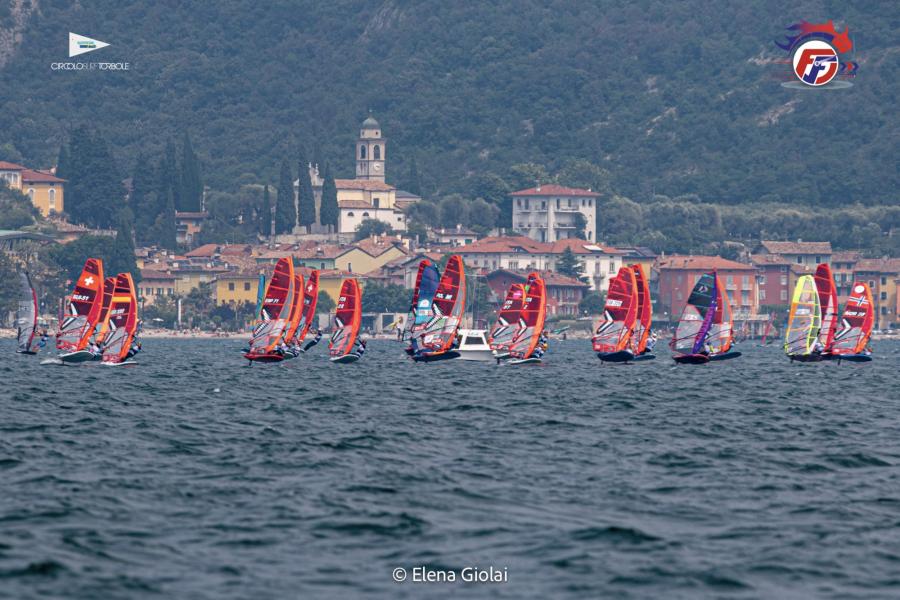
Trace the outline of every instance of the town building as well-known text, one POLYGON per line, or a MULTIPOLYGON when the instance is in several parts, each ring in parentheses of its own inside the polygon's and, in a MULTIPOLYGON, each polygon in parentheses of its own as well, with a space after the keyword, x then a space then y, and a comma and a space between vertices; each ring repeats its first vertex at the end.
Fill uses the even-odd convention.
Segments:
POLYGON ((213 282, 213 288, 214 300, 217 305, 229 305, 233 307, 248 303, 253 304, 257 303, 259 283, 259 272, 249 269, 224 273, 217 276, 213 282))
MULTIPOLYGON (((575 317, 579 316, 579 304, 589 290, 589 286, 581 281, 549 271, 538 271, 544 280, 547 296, 547 316, 566 316, 575 317)), ((526 283, 529 270, 514 270, 501 268, 488 273, 485 277, 493 295, 498 303, 502 303, 508 289, 514 283, 526 283)))
POLYGON ((774 254, 759 254, 750 256, 750 262, 755 267, 758 285, 758 305, 770 309, 787 307, 790 303, 793 288, 796 282, 796 276, 791 269, 792 265, 788 259, 780 255, 774 254))
POLYGON ((845 303, 849 297, 852 291, 852 285, 855 279, 854 271, 858 262, 862 259, 862 253, 858 251, 838 251, 833 253, 831 261, 831 268, 835 283, 839 302, 841 304, 845 303))
POLYGON ((779 241, 762 241, 754 254, 761 255, 768 254, 781 256, 792 264, 803 266, 813 271, 818 264, 831 262, 832 251, 831 242, 806 242, 799 240, 795 242, 779 241))
POLYGON ((536 187, 512 192, 512 225, 514 230, 524 233, 533 240, 544 242, 554 242, 558 240, 579 237, 580 232, 587 241, 596 241, 596 228, 597 202, 600 194, 587 189, 570 188, 555 184, 536 185, 536 187))
POLYGON ((875 317, 875 329, 886 329, 893 328, 898 321, 897 313, 898 295, 898 279, 900 279, 900 258, 878 258, 876 259, 859 259, 854 268, 854 280, 858 282, 864 282, 868 284, 872 293, 876 318, 875 317))
POLYGON ((472 243, 479 238, 476 233, 458 224, 455 228, 447 228, 433 229, 431 232, 431 238, 438 244, 447 245, 453 247, 462 247, 472 243))
POLYGON ((26 195, 44 217, 64 212, 64 188, 65 180, 57 177, 49 171, 33 170, 21 165, 0 160, 0 182, 4 182, 7 186, 26 195))
POLYGON ((138 284, 138 296, 146 307, 153 304, 163 297, 173 297, 176 293, 176 277, 170 273, 149 269, 141 269, 141 280, 138 284))
POLYGON ((208 217, 208 213, 204 212, 180 212, 176 211, 175 217, 176 225, 176 240, 178 244, 190 246, 193 245, 195 238, 202 230, 203 223, 208 217))
MULTIPOLYGON (((547 262, 547 269, 556 270, 561 256, 568 248, 584 266, 583 274, 588 278, 591 291, 600 293, 608 290, 610 280, 615 276, 621 266, 626 264, 623 260, 623 253, 620 249, 602 246, 579 239, 571 238, 556 241, 550 245, 550 255, 547 262)), ((650 276, 650 269, 645 269, 645 273, 650 276)))
MULTIPOLYGON (((354 147, 356 171, 354 179, 335 179, 339 211, 338 234, 353 234, 361 223, 367 219, 379 220, 389 225, 393 231, 406 231, 407 223, 404 209, 421 198, 414 194, 398 189, 386 182, 387 140, 383 137, 380 123, 370 116, 363 121, 354 147)), ((308 164, 316 205, 316 224, 309 233, 328 233, 327 228, 321 226, 321 198, 324 181, 318 165, 308 164)), ((299 198, 299 179, 294 182, 295 198, 299 198)))
POLYGON ((658 259, 656 267, 659 274, 659 293, 656 302, 660 309, 667 312, 671 321, 678 319, 697 280, 704 274, 715 270, 721 283, 727 292, 735 319, 744 319, 758 312, 758 294, 756 268, 752 265, 729 260, 716 256, 680 256, 674 255, 658 259))

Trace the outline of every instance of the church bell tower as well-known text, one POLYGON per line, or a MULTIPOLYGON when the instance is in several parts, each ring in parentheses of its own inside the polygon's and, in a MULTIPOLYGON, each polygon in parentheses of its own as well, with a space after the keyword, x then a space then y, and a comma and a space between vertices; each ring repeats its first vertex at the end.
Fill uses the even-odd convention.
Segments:
POLYGON ((386 140, 382 137, 379 123, 370 115, 362 124, 359 137, 356 146, 356 179, 369 180, 385 182, 386 140))

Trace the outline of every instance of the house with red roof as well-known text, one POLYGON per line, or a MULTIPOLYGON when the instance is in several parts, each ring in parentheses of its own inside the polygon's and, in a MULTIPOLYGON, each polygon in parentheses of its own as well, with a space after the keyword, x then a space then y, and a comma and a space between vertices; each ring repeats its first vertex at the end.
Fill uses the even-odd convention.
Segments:
POLYGON ((537 241, 546 242, 554 242, 561 239, 577 238, 582 231, 584 239, 590 242, 596 241, 596 228, 597 204, 600 194, 589 189, 571 188, 555 184, 539 184, 532 188, 520 190, 512 193, 512 228, 537 241))
POLYGON ((655 310, 668 312, 671 320, 676 320, 681 313, 692 290, 698 279, 705 273, 715 271, 728 296, 735 318, 745 318, 750 315, 755 315, 759 306, 757 280, 755 266, 730 260, 717 256, 685 256, 673 255, 658 259, 656 268, 659 274, 659 292, 654 304, 655 310))
MULTIPOLYGON (((578 308, 579 304, 589 290, 588 284, 573 278, 550 271, 538 271, 544 280, 547 296, 547 316, 557 316, 555 315, 577 317, 579 313, 578 308)), ((514 283, 526 283, 529 270, 514 270, 501 268, 486 274, 487 283, 498 302, 502 302, 510 286, 514 283)))
POLYGON ((46 217, 64 212, 64 188, 65 180, 57 177, 51 171, 41 170, 33 170, 18 164, 4 161, 0 161, 0 181, 4 182, 7 186, 28 196, 34 206, 46 217))

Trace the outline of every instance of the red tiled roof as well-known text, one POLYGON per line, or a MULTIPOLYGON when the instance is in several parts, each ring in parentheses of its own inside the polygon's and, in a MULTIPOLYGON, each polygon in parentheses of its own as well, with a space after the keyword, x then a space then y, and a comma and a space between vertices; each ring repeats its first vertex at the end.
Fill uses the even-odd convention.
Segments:
POLYGON ((218 245, 213 243, 203 245, 189 252, 184 256, 188 257, 212 257, 216 253, 218 249, 218 245))
POLYGON ((20 171, 22 170, 26 170, 26 167, 13 163, 5 161, 0 161, 0 170, 5 170, 9 171, 12 170, 16 170, 20 171))
POLYGON ((770 254, 758 254, 756 255, 751 255, 750 260, 752 264, 758 267, 767 266, 785 266, 791 263, 780 255, 770 254))
POLYGON ((379 181, 369 180, 344 179, 335 179, 335 185, 337 189, 344 189, 374 191, 390 191, 397 189, 393 186, 379 181))
POLYGON ((374 257, 379 256, 391 249, 396 248, 405 254, 407 253, 406 249, 395 239, 381 240, 377 242, 371 238, 357 242, 347 249, 348 251, 354 247, 358 248, 361 250, 374 257))
POLYGON ((755 270, 752 265, 729 260, 716 256, 679 256, 673 255, 658 260, 658 269, 683 270, 701 270, 710 271, 714 269, 723 270, 755 270))
POLYGON ((339 207, 343 209, 374 209, 373 205, 363 200, 353 199, 346 199, 339 202, 339 207))
POLYGON ((172 274, 156 270, 148 269, 141 269, 141 275, 142 281, 155 280, 160 280, 173 281, 177 278, 172 274))
POLYGON ((585 240, 573 238, 558 240, 550 244, 551 248, 551 252, 561 254, 568 247, 573 253, 586 255, 600 252, 608 254, 623 254, 625 253, 615 248, 601 246, 585 240))
POLYGON ((22 172, 22 182, 41 183, 64 183, 66 180, 59 178, 52 174, 41 171, 26 169, 22 172))
POLYGON ((220 253, 223 256, 240 256, 252 254, 252 246, 245 244, 233 244, 229 245, 221 246, 220 253))
POLYGON ((885 273, 900 273, 900 258, 879 258, 875 259, 862 259, 857 262, 853 269, 854 272, 885 273))
MULTIPOLYGON (((583 282, 577 279, 573 278, 551 271, 536 271, 543 278, 546 286, 551 287, 569 287, 590 288, 589 284, 583 282)), ((487 278, 497 274, 507 274, 526 282, 528 274, 535 271, 528 271, 505 269, 497 269, 487 274, 487 278)))
POLYGON ((832 248, 830 242, 804 242, 800 241, 796 242, 778 241, 761 241, 761 245, 767 252, 775 254, 831 254, 832 248))
POLYGON ((588 190, 576 188, 571 188, 555 184, 547 184, 532 188, 517 191, 510 194, 513 196, 569 196, 592 197, 599 197, 601 194, 588 190))
POLYGON ((833 263, 855 262, 861 259, 862 255, 860 251, 837 251, 833 253, 831 259, 833 263))
POLYGON ((542 254, 553 253, 550 244, 535 241, 525 236, 511 236, 509 237, 487 237, 460 248, 459 253, 463 255, 470 254, 488 254, 522 252, 533 254, 542 254))

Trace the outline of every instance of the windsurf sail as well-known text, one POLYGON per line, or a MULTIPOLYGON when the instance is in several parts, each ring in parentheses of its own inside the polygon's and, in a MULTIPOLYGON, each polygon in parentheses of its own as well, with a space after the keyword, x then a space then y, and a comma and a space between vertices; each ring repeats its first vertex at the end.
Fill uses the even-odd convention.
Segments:
POLYGON ((263 305, 263 301, 265 297, 266 283, 266 276, 262 272, 259 276, 258 285, 257 296, 256 319, 259 320, 261 319, 261 310, 263 305))
POLYGON ((418 337, 425 329, 433 315, 432 308, 435 294, 440 284, 441 276, 440 272, 430 260, 424 259, 420 263, 415 287, 406 326, 406 330, 412 342, 413 350, 417 349, 418 337))
POLYGON ((303 296, 304 284, 302 274, 295 274, 293 291, 291 301, 291 310, 287 326, 285 327, 284 340, 288 343, 295 343, 294 339, 299 327, 302 314, 303 304, 303 296))
POLYGON ((300 344, 305 338, 315 319, 317 302, 319 290, 319 270, 313 270, 310 274, 303 289, 302 309, 297 336, 297 343, 300 344))
POLYGON ((334 318, 335 330, 331 337, 329 345, 329 353, 332 358, 341 357, 351 353, 356 342, 361 323, 361 295, 357 279, 345 279, 342 284, 334 318))
POLYGON ((104 282, 103 295, 103 301, 98 322, 95 327, 95 331, 94 340, 98 345, 102 345, 109 331, 109 310, 117 279, 117 277, 107 277, 104 282))
POLYGON ((106 363, 120 363, 126 360, 138 328, 138 308, 134 284, 130 273, 120 273, 116 278, 114 289, 109 308, 109 331, 103 351, 102 361, 106 363))
POLYGON ((71 295, 67 300, 67 308, 57 336, 57 349, 65 353, 80 351, 86 348, 102 311, 104 278, 103 273, 103 264, 101 259, 89 258, 86 262, 71 295))
POLYGON ((715 274, 715 281, 717 294, 715 310, 707 338, 711 356, 727 353, 732 347, 734 338, 733 317, 728 294, 715 274))
POLYGON ((293 263, 291 258, 282 258, 277 262, 272 276, 268 283, 260 311, 260 319, 254 330, 249 352, 245 355, 248 359, 273 353, 282 340, 283 333, 289 322, 295 283, 295 277, 293 263))
POLYGON ((604 310, 592 340, 594 351, 600 353, 609 353, 622 351, 629 347, 637 319, 639 298, 635 273, 630 267, 622 266, 609 285, 604 310))
POLYGON ((841 316, 840 330, 835 334, 834 342, 831 353, 837 355, 859 354, 865 352, 874 324, 874 313, 873 298, 868 283, 857 282, 853 285, 851 294, 841 316))
POLYGON ((22 271, 20 275, 20 295, 17 307, 16 317, 17 339, 17 351, 21 353, 31 352, 37 326, 38 314, 38 306, 36 293, 32 285, 27 271, 22 271))
POLYGON ((524 285, 519 283, 513 283, 508 290, 503 304, 498 314, 497 321, 489 335, 489 344, 492 350, 504 352, 508 350, 511 342, 518 328, 518 323, 525 297, 524 285))
POLYGON ((717 297, 717 286, 715 273, 703 273, 696 282, 680 317, 674 336, 670 343, 672 350, 681 354, 699 354, 704 348, 710 327, 716 311, 717 297))
POLYGON ((652 304, 649 285, 649 280, 643 269, 642 265, 638 264, 630 265, 631 269, 634 273, 637 289, 638 304, 637 305, 637 317, 632 338, 632 342, 634 349, 634 353, 638 355, 645 352, 652 323, 652 304))
POLYGON ((824 263, 817 266, 814 278, 821 308, 822 320, 818 338, 823 347, 825 352, 830 352, 834 342, 835 335, 837 331, 839 310, 836 287, 829 264, 824 263))
POLYGON ((810 275, 803 275, 798 279, 793 295, 785 337, 784 350, 788 356, 807 355, 814 351, 821 324, 821 307, 814 277, 810 275))
POLYGON ((510 344, 509 350, 510 358, 515 359, 521 359, 530 358, 535 350, 543 333, 546 315, 546 292, 544 282, 538 273, 534 272, 529 274, 525 287, 525 298, 518 322, 518 328, 510 344))
POLYGON ((416 321, 428 317, 422 325, 414 325, 413 350, 426 352, 431 355, 446 352, 454 343, 465 307, 466 285, 463 259, 458 255, 452 255, 448 261, 433 297, 429 310, 420 315, 424 295, 420 286, 419 308, 417 308, 416 321))

